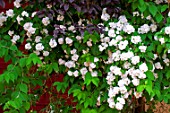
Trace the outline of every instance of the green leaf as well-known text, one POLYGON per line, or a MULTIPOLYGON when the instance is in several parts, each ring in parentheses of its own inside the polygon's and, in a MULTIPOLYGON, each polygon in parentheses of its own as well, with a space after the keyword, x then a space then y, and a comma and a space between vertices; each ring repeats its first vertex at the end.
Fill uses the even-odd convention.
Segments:
POLYGON ((149 71, 145 72, 146 75, 149 80, 154 80, 154 76, 153 72, 149 71))
POLYGON ((21 58, 19 61, 19 63, 20 67, 24 67, 26 64, 26 58, 21 58))
POLYGON ((163 17, 160 13, 157 13, 155 17, 157 22, 160 23, 162 21, 163 17))
POLYGON ((92 77, 90 73, 91 72, 87 72, 85 76, 85 79, 84 84, 86 84, 88 86, 92 81, 92 77))
POLYGON ((25 93, 29 92, 28 91, 28 88, 26 84, 22 83, 19 85, 20 90, 25 93))
POLYGON ((139 0, 139 5, 143 6, 145 2, 143 1, 145 0, 139 0))
POLYGON ((137 88, 137 92, 141 92, 145 89, 145 85, 138 85, 137 88))
POLYGON ((28 111, 30 108, 30 104, 31 103, 27 102, 24 104, 24 108, 28 111))
POLYGON ((157 49, 158 54, 160 54, 162 52, 163 48, 160 44, 159 46, 158 44, 157 49))
POLYGON ((168 70, 166 74, 167 79, 169 79, 170 77, 170 70, 168 70))
POLYGON ((154 5, 149 5, 149 10, 152 15, 155 16, 158 10, 156 6, 154 5))
POLYGON ((15 45, 11 45, 10 50, 14 51, 18 50, 17 46, 15 45))
POLYGON ((142 5, 138 5, 138 9, 143 13, 147 8, 145 3, 142 5))
POLYGON ((58 63, 54 63, 53 62, 52 67, 55 71, 56 72, 60 71, 59 70, 58 65, 58 63))
POLYGON ((164 12, 167 8, 168 10, 168 5, 166 4, 164 5, 162 5, 161 8, 161 12, 164 12))
POLYGON ((98 87, 99 82, 100 82, 99 78, 92 78, 92 83, 96 86, 98 87))

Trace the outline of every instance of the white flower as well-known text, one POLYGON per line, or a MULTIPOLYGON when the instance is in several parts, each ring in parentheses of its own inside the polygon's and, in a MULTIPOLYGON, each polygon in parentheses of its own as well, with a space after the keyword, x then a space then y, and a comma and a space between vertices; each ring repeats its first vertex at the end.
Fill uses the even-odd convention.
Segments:
POLYGON ((114 29, 110 29, 108 32, 108 36, 111 37, 115 37, 116 35, 114 29))
POLYGON ((81 36, 76 36, 76 39, 80 41, 82 38, 81 36))
POLYGON ((31 16, 32 17, 34 17, 37 13, 38 12, 33 12, 31 16))
POLYGON ((104 8, 102 12, 101 19, 105 21, 108 21, 110 19, 110 15, 106 12, 107 8, 104 8))
POLYGON ((64 43, 64 39, 63 38, 59 38, 58 41, 59 44, 63 44, 64 43))
POLYGON ((159 38, 159 40, 161 43, 162 44, 166 43, 165 42, 164 38, 159 38))
POLYGON ((98 73, 97 71, 92 71, 94 72, 91 72, 92 77, 97 77, 98 73))
POLYGON ((160 63, 161 62, 157 62, 156 64, 155 62, 155 68, 158 69, 163 69, 163 68, 160 63))
POLYGON ((87 41, 87 46, 90 47, 92 46, 92 42, 91 41, 87 41))
POLYGON ((67 37, 66 36, 65 42, 66 40, 66 44, 72 44, 73 42, 73 40, 67 37))
POLYGON ((48 34, 48 30, 47 29, 42 29, 44 30, 40 32, 47 34, 48 34))
POLYGON ((116 102, 113 101, 109 102, 109 106, 110 108, 114 108, 115 107, 115 103, 116 102))
POLYGON ((168 17, 170 17, 170 12, 168 12, 168 17))
POLYGON ((28 30, 29 33, 31 34, 35 34, 36 28, 30 27, 28 30))
POLYGON ((37 51, 42 51, 44 49, 44 45, 43 47, 42 43, 38 43, 38 45, 37 43, 35 47, 37 51))
POLYGON ((123 104, 122 104, 118 102, 118 104, 117 102, 115 106, 117 110, 122 110, 123 108, 123 104))
POLYGON ((40 55, 40 51, 35 51, 33 52, 37 55, 40 55))
POLYGON ((80 69, 80 73, 83 75, 84 75, 88 72, 87 68, 83 67, 85 68, 80 69))
POLYGON ((147 46, 139 46, 139 48, 141 52, 145 52, 147 48, 147 46))
POLYGON ((29 17, 29 16, 28 12, 24 11, 20 14, 24 17, 25 15, 25 17, 29 17))
POLYGON ((132 36, 131 38, 131 42, 135 44, 138 44, 139 42, 143 42, 142 41, 140 36, 132 36))
POLYGON ((124 61, 128 60, 129 56, 128 57, 128 53, 122 53, 121 55, 120 53, 120 58, 123 62, 124 61))
POLYGON ((128 44, 128 41, 126 40, 122 41, 120 41, 118 45, 118 46, 120 50, 124 50, 128 44))
POLYGON ((130 63, 126 61, 123 65, 123 68, 128 69, 130 68, 131 64, 130 63))
POLYGON ((64 17, 63 15, 58 15, 57 18, 58 21, 63 21, 64 17))
POLYGON ((14 31, 9 30, 8 33, 8 35, 12 36, 14 33, 14 31))
POLYGON ((123 29, 123 31, 129 34, 133 33, 135 30, 135 28, 131 25, 126 25, 123 29))
POLYGON ((124 38, 120 35, 116 36, 116 41, 120 41, 124 38))
POLYGON ((43 51, 43 56, 49 56, 49 52, 47 51, 43 51))
POLYGON ((65 64, 65 61, 60 58, 58 61, 59 65, 61 65, 65 64))
POLYGON ((133 56, 131 59, 131 63, 135 65, 140 62, 140 57, 138 56, 133 56))
POLYGON ((109 46, 117 46, 117 43, 118 41, 114 39, 113 39, 109 42, 109 46))
POLYGON ((17 8, 21 7, 21 3, 20 5, 21 0, 15 0, 14 2, 14 6, 17 8))
POLYGON ((75 62, 73 61, 67 61, 69 62, 65 62, 65 66, 69 68, 71 68, 75 67, 75 62))
POLYGON ((139 12, 138 11, 134 11, 136 12, 133 12, 133 16, 139 16, 139 12))
POLYGON ((165 28, 165 34, 170 34, 170 26, 166 27, 165 28))
POLYGON ((26 22, 23 27, 24 27, 24 30, 28 31, 31 27, 32 29, 33 23, 29 22, 26 22))
POLYGON ((94 59, 94 62, 98 62, 99 60, 96 56, 94 59))
POLYGON ((76 28, 72 25, 73 26, 68 27, 69 32, 70 31, 74 31, 75 29, 76 28))
POLYGON ((42 23, 46 26, 51 23, 50 22, 50 21, 48 17, 46 17, 42 19, 42 23))
POLYGON ((73 75, 76 77, 78 77, 79 73, 77 70, 73 72, 73 75))
POLYGON ((70 58, 74 61, 77 61, 79 57, 79 55, 75 54, 70 58))
POLYGON ((111 66, 110 69, 111 72, 116 75, 122 75, 121 68, 120 68, 116 66, 111 66))
POLYGON ((26 43, 28 44, 25 44, 25 49, 30 50, 32 48, 30 43, 26 43))
POLYGON ((20 24, 20 22, 24 19, 18 15, 16 19, 17 19, 18 24, 20 24))
POLYGON ((36 36, 35 39, 36 44, 37 43, 41 41, 42 37, 40 36, 36 36))
POLYGON ((9 17, 13 17, 14 15, 14 11, 11 9, 10 9, 6 11, 6 15, 9 17))
POLYGON ((120 93, 123 94, 127 93, 127 88, 125 86, 121 86, 120 88, 119 86, 120 93))
POLYGON ((125 99, 123 98, 118 97, 117 99, 119 103, 124 105, 125 103, 125 99))
POLYGON ((20 39, 20 36, 18 35, 14 35, 12 41, 13 43, 17 43, 15 42, 20 39))
POLYGON ((142 92, 134 92, 135 97, 138 98, 142 97, 142 92))
POLYGON ((144 72, 148 71, 148 67, 147 67, 146 63, 144 63, 139 66, 140 71, 144 72))
POLYGON ((71 76, 73 75, 73 72, 69 70, 67 73, 70 77, 71 76))
POLYGON ((96 66, 96 64, 92 63, 90 63, 90 66, 93 70, 96 66))
POLYGON ((118 81, 118 86, 121 87, 125 85, 123 80, 122 79, 118 81))
POLYGON ((0 15, 0 26, 3 26, 3 22, 7 21, 7 17, 2 15, 0 15))
POLYGON ((49 43, 49 44, 51 48, 55 48, 57 45, 57 43, 55 39, 51 39, 49 43))
POLYGON ((150 30, 150 26, 147 24, 145 24, 139 28, 138 29, 138 33, 140 34, 144 34, 149 32, 150 30))
POLYGON ((157 30, 157 25, 153 24, 151 24, 150 27, 151 31, 154 32, 157 30))
POLYGON ((147 78, 146 77, 146 74, 142 72, 141 72, 138 77, 138 78, 143 79, 147 78))
POLYGON ((140 82, 139 79, 133 79, 132 82, 134 86, 138 86, 140 82))

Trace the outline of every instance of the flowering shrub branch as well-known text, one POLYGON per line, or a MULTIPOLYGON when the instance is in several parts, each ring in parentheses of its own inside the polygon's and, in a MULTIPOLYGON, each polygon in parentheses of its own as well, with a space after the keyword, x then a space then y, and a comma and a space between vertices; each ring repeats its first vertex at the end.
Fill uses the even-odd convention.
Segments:
MULTIPOLYGON (((115 4, 110 4, 114 6, 117 2, 120 6, 116 11, 122 7, 121 15, 115 11, 111 14, 109 7, 109 0, 105 0, 106 4, 99 5, 99 13, 97 13, 97 5, 92 4, 91 8, 94 10, 90 12, 86 11, 80 11, 80 6, 76 5, 76 0, 60 1, 61 0, 42 2, 37 2, 37 0, 33 6, 27 6, 22 8, 22 0, 16 0, 14 3, 15 8, 0 14, 0 34, 1 38, 0 45, 0 57, 3 57, 7 61, 11 61, 11 63, 0 77, 0 83, 2 88, 1 93, 2 100, 0 100, 4 109, 10 112, 27 112, 33 104, 37 101, 37 93, 32 91, 32 88, 38 85, 43 86, 43 80, 50 78, 52 73, 64 73, 65 75, 63 82, 56 82, 52 85, 56 87, 58 92, 62 90, 63 94, 69 86, 68 95, 72 94, 76 103, 77 101, 76 109, 81 111, 83 113, 95 113, 124 112, 133 110, 136 106, 136 100, 144 96, 148 102, 154 100, 169 102, 169 80, 170 76, 169 67, 169 55, 170 51, 169 40, 168 38, 170 33, 169 20, 169 14, 163 14, 167 9, 169 5, 165 4, 161 6, 158 1, 152 2, 147 2, 143 0, 136 1, 128 0, 129 6, 132 6, 132 11, 124 10, 123 9, 128 7, 123 7, 124 2, 115 0, 115 4), (45 6, 44 9, 35 9, 36 3, 40 5, 45 6), (25 52, 19 49, 22 44, 24 44, 25 52), (165 25, 161 24, 164 20, 165 25), (60 2, 60 6, 56 4, 60 2), (92 8, 96 6, 96 10, 92 8), (90 16, 94 19, 89 19, 90 16), (107 8, 102 6, 108 6, 107 8)), ((51 107, 51 112, 55 112, 53 108, 51 107)), ((77 4, 84 4, 84 2, 82 1, 77 4)), ((103 0, 99 2, 103 3, 103 0)))

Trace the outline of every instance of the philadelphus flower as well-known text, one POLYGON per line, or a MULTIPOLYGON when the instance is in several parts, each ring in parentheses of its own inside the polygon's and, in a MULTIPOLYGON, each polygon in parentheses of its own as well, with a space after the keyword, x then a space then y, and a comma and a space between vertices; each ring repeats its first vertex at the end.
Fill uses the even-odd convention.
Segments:
POLYGON ((73 72, 73 75, 76 77, 78 77, 79 73, 77 70, 73 72))
POLYGON ((20 5, 21 0, 15 0, 14 2, 14 6, 17 8, 21 7, 21 3, 20 5))
POLYGON ((58 15, 57 18, 58 21, 63 21, 64 17, 63 15, 58 15))
POLYGON ((68 28, 69 31, 74 31, 75 29, 75 27, 73 26, 71 26, 69 27, 68 28))
POLYGON ((157 30, 157 25, 153 24, 151 24, 150 27, 151 31, 154 32, 157 30))
POLYGON ((42 19, 42 23, 46 26, 51 23, 50 22, 50 21, 48 17, 46 17, 42 19))
POLYGON ((51 48, 55 48, 57 45, 57 41, 56 43, 55 39, 51 39, 49 43, 49 44, 51 48))
POLYGON ((7 17, 2 15, 2 13, 0 13, 0 26, 3 26, 3 21, 4 23, 7 19, 7 17))
POLYGON ((135 56, 131 58, 131 63, 135 65, 140 62, 140 57, 139 56, 135 56))
POLYGON ((118 104, 117 102, 115 106, 117 110, 122 110, 123 108, 123 104, 122 104, 118 102, 118 104))
POLYGON ((116 36, 115 31, 114 29, 110 29, 108 32, 108 36, 111 37, 115 37, 116 36))
POLYGON ((160 63, 161 62, 157 62, 156 64, 155 62, 155 68, 158 69, 163 69, 163 68, 160 63))
POLYGON ((170 32, 170 26, 166 27, 165 28, 165 34, 168 34, 169 36, 170 32))
POLYGON ((75 54, 70 58, 74 61, 77 61, 79 57, 79 55, 75 54))
POLYGON ((8 33, 8 35, 12 36, 14 33, 14 31, 9 30, 8 33))
POLYGON ((143 42, 142 41, 140 36, 132 36, 131 38, 131 42, 135 44, 138 44, 139 42, 143 42))
POLYGON ((42 43, 38 43, 38 45, 37 43, 35 47, 37 51, 42 51, 44 49, 44 45, 43 47, 42 43))
POLYGON ((59 44, 63 44, 64 43, 64 39, 63 38, 59 38, 58 41, 59 44))
POLYGON ((139 79, 133 79, 132 82, 134 86, 138 86, 140 82, 139 79))
POLYGON ((71 68, 75 67, 75 62, 73 61, 67 61, 69 62, 65 62, 65 66, 69 68, 71 68))
POLYGON ((144 72, 148 71, 148 67, 147 67, 146 63, 144 63, 139 66, 140 71, 144 72))
POLYGON ((150 30, 150 26, 147 24, 145 24, 139 28, 138 29, 138 33, 140 34, 144 34, 149 32, 150 30))
POLYGON ((97 77, 98 73, 97 71, 93 71, 95 72, 91 72, 92 77, 97 77))
POLYGON ((32 17, 34 17, 37 13, 38 12, 33 12, 31 16, 32 17))
POLYGON ((104 8, 102 12, 101 19, 105 21, 108 21, 110 19, 110 15, 106 12, 107 8, 104 8))
POLYGON ((135 28, 131 25, 126 25, 123 29, 123 31, 129 34, 133 33, 135 30, 135 28))
POLYGON ((14 15, 14 11, 11 9, 10 9, 6 11, 6 15, 9 17, 13 17, 14 15))
POLYGON ((70 77, 71 76, 73 75, 73 72, 69 70, 67 73, 70 77))
POLYGON ((16 43, 16 41, 20 39, 20 36, 18 35, 14 35, 11 41, 14 43, 16 43))
POLYGON ((159 40, 161 43, 162 44, 166 43, 165 42, 164 38, 159 38, 159 40))
POLYGON ((118 45, 118 46, 120 50, 124 50, 128 44, 128 41, 126 40, 122 41, 120 41, 118 45))
POLYGON ((65 61, 60 58, 58 61, 59 65, 64 65, 65 63, 65 61))
POLYGON ((40 36, 36 36, 35 39, 36 44, 37 43, 41 41, 42 37, 40 36))
POLYGON ((24 11, 20 14, 24 17, 25 15, 25 17, 29 17, 29 16, 28 12, 24 11))
POLYGON ((43 56, 49 56, 49 52, 47 51, 43 51, 43 56))
POLYGON ((25 49, 30 50, 32 48, 30 43, 26 43, 28 44, 25 44, 25 49))
POLYGON ((139 48, 141 52, 145 52, 147 48, 147 46, 139 46, 139 48))
POLYGON ((93 70, 96 66, 96 64, 92 63, 90 63, 90 66, 93 70))
POLYGON ((67 37, 66 36, 65 42, 66 40, 66 44, 72 44, 73 42, 73 40, 67 37))
POLYGON ((18 15, 16 19, 17 19, 18 24, 20 24, 20 22, 24 19, 18 15))
POLYGON ((87 68, 83 67, 85 68, 80 69, 80 73, 83 75, 84 75, 88 72, 87 68))

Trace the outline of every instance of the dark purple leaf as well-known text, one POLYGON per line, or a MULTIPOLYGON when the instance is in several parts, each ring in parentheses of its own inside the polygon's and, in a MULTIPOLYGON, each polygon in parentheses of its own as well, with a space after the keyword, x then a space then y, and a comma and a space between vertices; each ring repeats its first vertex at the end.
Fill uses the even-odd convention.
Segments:
POLYGON ((69 8, 69 4, 64 4, 64 9, 66 12, 69 8))
POLYGON ((71 3, 75 1, 73 0, 67 0, 71 3))
POLYGON ((75 4, 72 4, 75 9, 79 12, 81 12, 81 7, 74 3, 75 4))
POLYGON ((2 0, 0 0, 0 6, 4 8, 5 8, 5 2, 2 0))

